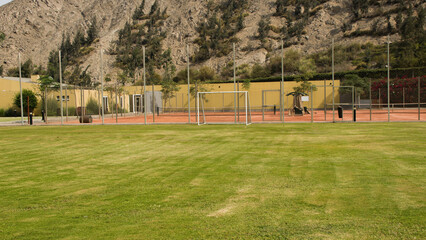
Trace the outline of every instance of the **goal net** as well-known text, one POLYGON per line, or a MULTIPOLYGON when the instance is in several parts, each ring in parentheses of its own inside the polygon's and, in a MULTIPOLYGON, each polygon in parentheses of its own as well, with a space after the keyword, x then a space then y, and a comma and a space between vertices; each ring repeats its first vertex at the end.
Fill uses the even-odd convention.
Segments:
POLYGON ((231 91, 227 92, 199 92, 197 95, 196 107, 197 109, 197 119, 198 125, 205 124, 244 124, 248 125, 251 124, 251 114, 249 93, 246 91, 231 91))

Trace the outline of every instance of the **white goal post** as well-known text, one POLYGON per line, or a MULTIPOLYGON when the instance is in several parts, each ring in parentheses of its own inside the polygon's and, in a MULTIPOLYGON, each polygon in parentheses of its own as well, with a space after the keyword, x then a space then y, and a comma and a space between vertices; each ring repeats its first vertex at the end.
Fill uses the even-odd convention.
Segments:
POLYGON ((198 125, 207 124, 240 124, 251 125, 251 115, 250 100, 248 91, 220 91, 218 92, 198 92, 196 101, 197 109, 197 121, 198 125))

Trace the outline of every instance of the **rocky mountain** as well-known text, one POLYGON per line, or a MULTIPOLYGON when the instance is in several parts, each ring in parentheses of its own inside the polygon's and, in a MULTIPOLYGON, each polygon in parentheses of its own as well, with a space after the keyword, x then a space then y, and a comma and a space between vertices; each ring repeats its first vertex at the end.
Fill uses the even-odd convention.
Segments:
MULTIPOLYGON (((297 49, 304 54, 309 54, 329 48, 333 37, 337 43, 357 42, 379 44, 386 42, 386 34, 379 36, 372 34, 357 34, 373 30, 380 31, 388 25, 395 26, 398 10, 402 4, 410 4, 415 8, 426 4, 421 0, 400 1, 396 0, 370 0, 368 7, 360 6, 354 11, 354 5, 360 1, 350 0, 295 0, 281 1, 286 10, 277 15, 277 0, 248 0, 244 10, 243 27, 235 35, 238 50, 237 59, 239 64, 246 63, 250 64, 267 62, 270 56, 279 51, 281 38, 284 31, 289 31, 288 14, 293 15, 296 24, 298 20, 297 14, 304 15, 305 20, 301 30, 296 34, 289 34, 285 39, 287 48, 297 49), (266 20, 268 25, 265 39, 259 39, 258 34, 260 20, 266 20), (357 10, 363 15, 358 16, 357 10)), ((108 50, 112 49, 120 31, 127 22, 132 22, 132 16, 143 0, 117 0, 113 1, 103 0, 15 0, 10 3, 0 7, 0 34, 4 32, 4 40, 0 39, 0 65, 7 69, 17 66, 17 53, 21 52, 23 60, 30 58, 36 64, 45 66, 50 52, 57 49, 61 43, 65 34, 75 35, 78 29, 87 29, 93 16, 98 20, 100 40, 93 44, 95 51, 80 59, 81 66, 91 66, 90 71, 94 73, 99 69, 99 49, 106 49, 105 61, 107 73, 114 70, 115 56, 108 55, 108 50)), ((178 69, 185 67, 185 45, 189 42, 191 56, 198 51, 200 45, 194 44, 200 36, 197 30, 201 22, 207 22, 211 5, 231 0, 157 0, 161 11, 167 10, 167 16, 161 29, 166 33, 162 48, 170 48, 172 58, 178 69)), ((207 65, 217 70, 222 69, 233 55, 228 53, 223 56, 213 56, 197 64, 207 65)), ((145 0, 144 12, 149 11, 155 0, 145 0)), ((397 41, 401 38, 398 33, 390 31, 392 41, 397 41)))

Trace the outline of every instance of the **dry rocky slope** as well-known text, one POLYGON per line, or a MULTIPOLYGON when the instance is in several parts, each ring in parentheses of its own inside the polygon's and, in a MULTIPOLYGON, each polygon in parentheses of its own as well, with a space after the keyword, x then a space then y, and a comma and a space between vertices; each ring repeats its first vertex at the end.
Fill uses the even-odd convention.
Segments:
MULTIPOLYGON (((47 59, 51 50, 57 49, 61 42, 63 33, 75 33, 78 27, 87 28, 89 22, 95 15, 100 26, 100 41, 93 46, 98 50, 102 48, 109 49, 113 41, 117 39, 118 32, 131 17, 134 11, 143 0, 85 0, 15 0, 10 3, 0 7, 0 32, 4 32, 6 36, 0 47, 0 65, 4 65, 6 69, 16 66, 18 52, 22 52, 23 60, 31 58, 35 64, 46 65, 47 59)), ((328 48, 333 37, 339 42, 355 41, 364 42, 383 43, 385 38, 369 37, 343 38, 342 26, 352 18, 351 0, 331 0, 321 5, 318 11, 311 18, 300 43, 290 47, 298 49, 305 54, 328 48)), ((159 0, 160 9, 167 8, 168 18, 165 23, 164 27, 167 33, 167 38, 162 46, 171 48, 173 58, 179 69, 185 65, 185 44, 197 38, 196 25, 206 17, 208 0, 159 0)), ((275 0, 249 0, 248 14, 244 22, 245 28, 236 35, 241 40, 238 44, 238 49, 243 49, 249 46, 252 50, 244 52, 239 51, 237 58, 239 63, 262 63, 267 61, 268 51, 260 47, 260 41, 253 38, 257 33, 258 23, 261 18, 270 17, 272 25, 281 26, 284 18, 274 17, 275 9, 275 0)), ((95 72, 98 68, 98 51, 93 51, 90 55, 84 58, 81 63, 82 67, 91 64, 91 71, 95 72)), ((216 69, 221 69, 226 62, 231 58, 231 55, 219 58, 213 58, 204 63, 216 69)), ((352 29, 364 28, 368 29, 376 18, 371 18, 354 23, 352 29)), ((275 52, 279 50, 279 41, 271 39, 270 45, 275 52)), ((107 70, 111 70, 114 56, 106 56, 107 70)), ((155 0, 146 0, 145 11, 148 11, 155 0)), ((194 52, 196 45, 192 44, 191 51, 194 52)), ((383 16, 380 20, 385 24, 386 20, 383 16)), ((395 40, 399 37, 395 35, 391 37, 395 40)))

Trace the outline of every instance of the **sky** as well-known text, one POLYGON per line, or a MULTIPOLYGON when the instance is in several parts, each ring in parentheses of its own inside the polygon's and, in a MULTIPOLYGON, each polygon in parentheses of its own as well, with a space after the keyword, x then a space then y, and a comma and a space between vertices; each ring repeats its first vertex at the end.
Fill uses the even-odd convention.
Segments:
POLYGON ((12 1, 13 0, 0 0, 0 6, 1 6, 12 1))

